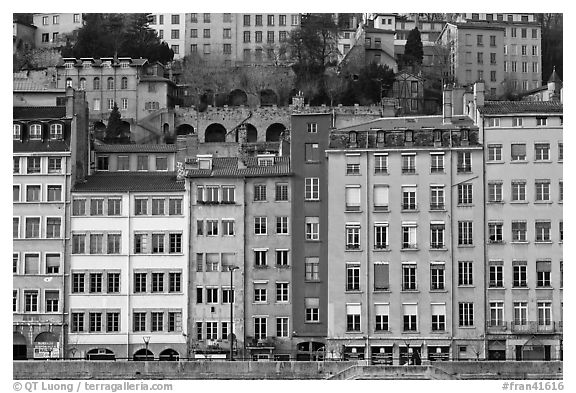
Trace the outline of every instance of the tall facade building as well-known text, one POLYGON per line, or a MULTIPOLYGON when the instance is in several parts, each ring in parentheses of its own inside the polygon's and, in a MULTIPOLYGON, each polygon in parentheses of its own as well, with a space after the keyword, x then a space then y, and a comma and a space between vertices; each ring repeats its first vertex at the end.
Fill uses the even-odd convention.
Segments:
POLYGON ((184 334, 187 330, 188 294, 188 235, 189 229, 188 200, 184 181, 175 179, 175 145, 104 145, 95 147, 96 172, 84 182, 77 184, 72 190, 71 239, 71 258, 66 270, 69 325, 68 356, 76 358, 97 359, 127 358, 137 360, 153 359, 172 360, 187 356, 187 341, 184 334))
POLYGON ((488 101, 479 107, 479 124, 484 135, 485 151, 485 204, 486 268, 486 287, 487 355, 490 360, 540 360, 563 359, 563 251, 563 105, 560 101, 537 102, 525 102, 488 101))
POLYGON ((484 306, 482 301, 484 276, 481 214, 483 203, 482 186, 483 170, 482 147, 477 128, 469 117, 428 116, 422 117, 385 118, 334 130, 331 134, 328 155, 328 181, 331 191, 328 195, 328 261, 328 353, 335 358, 354 359, 370 359, 375 362, 393 364, 418 364, 423 361, 472 359, 483 356, 484 306))
POLYGON ((82 13, 35 13, 33 16, 33 25, 36 26, 35 37, 35 46, 38 48, 52 47, 65 45, 66 43, 65 35, 71 33, 75 30, 83 27, 82 13))
POLYGON ((65 270, 68 259, 70 188, 78 181, 84 178, 88 170, 88 112, 83 93, 67 89, 63 105, 14 107, 13 113, 13 329, 14 359, 39 358, 63 358, 66 344, 66 293, 65 270))
POLYGON ((146 59, 119 58, 100 58, 102 59, 86 58, 79 59, 71 58, 65 58, 56 68, 57 72, 56 79, 58 88, 71 87, 86 92, 86 99, 89 103, 91 128, 97 137, 102 137, 111 111, 116 103, 120 112, 122 121, 126 132, 129 136, 131 141, 138 143, 160 143, 174 132, 174 117, 173 108, 178 102, 176 98, 176 85, 164 76, 164 68, 160 63, 149 64, 146 59))
POLYGON ((184 14, 151 14, 149 26, 158 32, 159 37, 168 43, 175 52, 175 60, 191 54, 196 54, 205 59, 214 59, 228 65, 259 63, 276 63, 285 61, 284 48, 289 32, 300 24, 300 14, 245 14, 223 13, 188 13, 184 14))

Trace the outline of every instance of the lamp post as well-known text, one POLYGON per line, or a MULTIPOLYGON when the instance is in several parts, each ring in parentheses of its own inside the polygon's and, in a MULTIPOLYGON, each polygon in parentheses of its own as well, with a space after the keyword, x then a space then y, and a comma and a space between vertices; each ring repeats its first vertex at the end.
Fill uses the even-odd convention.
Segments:
POLYGON ((148 350, 150 339, 152 337, 148 336, 143 336, 143 340, 145 344, 145 348, 146 352, 145 356, 145 360, 148 361, 148 350))
POLYGON ((229 360, 233 362, 233 343, 234 339, 233 330, 233 312, 234 298, 235 296, 233 288, 233 272, 240 267, 233 265, 229 265, 228 268, 230 272, 230 299, 229 297, 230 305, 230 330, 229 335, 230 347, 229 360))

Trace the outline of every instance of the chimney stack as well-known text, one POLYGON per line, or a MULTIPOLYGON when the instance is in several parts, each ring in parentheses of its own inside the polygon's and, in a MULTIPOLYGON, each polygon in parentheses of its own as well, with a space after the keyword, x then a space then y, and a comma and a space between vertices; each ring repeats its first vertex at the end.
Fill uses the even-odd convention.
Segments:
POLYGON ((485 100, 484 91, 484 82, 480 81, 479 81, 474 84, 474 100, 475 106, 476 108, 483 107, 484 105, 484 98, 485 100))
POLYGON ((443 124, 446 124, 451 123, 452 111, 452 101, 451 103, 452 95, 452 88, 450 85, 446 84, 443 89, 443 124))

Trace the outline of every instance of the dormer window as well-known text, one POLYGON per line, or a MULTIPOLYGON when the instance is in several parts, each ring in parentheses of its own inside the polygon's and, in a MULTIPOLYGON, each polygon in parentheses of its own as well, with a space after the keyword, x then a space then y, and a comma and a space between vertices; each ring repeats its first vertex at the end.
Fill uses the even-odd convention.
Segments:
POLYGON ((199 169, 204 169, 211 170, 212 168, 212 156, 210 155, 205 155, 203 156, 197 156, 198 163, 199 169))
POLYGON ((413 131, 411 130, 406 130, 405 133, 405 142, 413 142, 413 131))
POLYGON ((103 67, 106 68, 111 68, 112 63, 111 62, 109 59, 108 61, 104 61, 102 64, 103 67))
POLYGON ((258 159, 258 166, 273 166, 274 164, 274 156, 270 155, 266 156, 259 156, 258 159))
POLYGON ((32 140, 40 140, 42 135, 42 128, 41 124, 31 124, 29 128, 29 139, 32 140))
POLYGON ((16 140, 21 140, 21 125, 19 124, 13 124, 13 139, 16 140))
POLYGON ((438 130, 434 130, 434 142, 441 142, 442 140, 442 131, 437 129, 438 130))
POLYGON ((50 139, 62 139, 63 135, 63 128, 62 124, 51 124, 50 127, 50 139))
POLYGON ((385 132, 381 130, 379 131, 377 131, 377 143, 384 143, 385 141, 385 132))
POLYGON ((354 131, 352 131, 348 133, 349 139, 349 143, 352 144, 356 144, 357 142, 357 133, 354 131))
POLYGON ((125 61, 122 61, 121 64, 121 68, 129 68, 129 64, 130 66, 129 62, 125 61))
POLYGON ((82 67, 88 69, 92 68, 92 63, 90 62, 83 62, 82 66, 84 66, 82 67))
POLYGON ((65 64, 65 68, 68 69, 72 69, 74 66, 74 62, 66 62, 65 64))
POLYGON ((463 141, 468 141, 469 134, 469 130, 467 129, 461 129, 460 134, 462 142, 463 141))

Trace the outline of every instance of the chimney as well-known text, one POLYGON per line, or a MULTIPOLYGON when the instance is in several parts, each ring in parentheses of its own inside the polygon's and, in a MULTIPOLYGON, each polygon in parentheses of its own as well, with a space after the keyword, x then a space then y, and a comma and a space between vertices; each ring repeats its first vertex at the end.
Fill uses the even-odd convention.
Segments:
POLYGON ((74 116, 74 89, 71 87, 67 87, 65 91, 66 103, 66 116, 70 118, 74 116))
POLYGON ((464 113, 464 100, 465 88, 461 86, 456 87, 455 85, 452 91, 452 97, 451 102, 453 107, 452 112, 453 115, 463 115, 464 113))
POLYGON ((189 133, 191 134, 177 136, 176 142, 177 148, 177 152, 176 161, 184 163, 187 157, 195 157, 198 153, 198 135, 193 133, 189 133))
POLYGON ((245 124, 241 124, 237 129, 238 141, 238 154, 237 152, 238 160, 238 168, 246 168, 244 161, 247 155, 246 149, 247 139, 247 130, 245 124))
POLYGON ((294 108, 295 109, 300 109, 304 107, 304 96, 302 92, 300 91, 299 90, 297 95, 292 97, 292 105, 294 108))
POLYGON ((447 85, 445 85, 443 91, 443 124, 446 124, 451 123, 452 111, 452 101, 451 103, 452 95, 452 90, 451 86, 447 85))
POLYGON ((479 81, 474 84, 474 103, 476 108, 483 107, 484 105, 484 82, 479 81))

